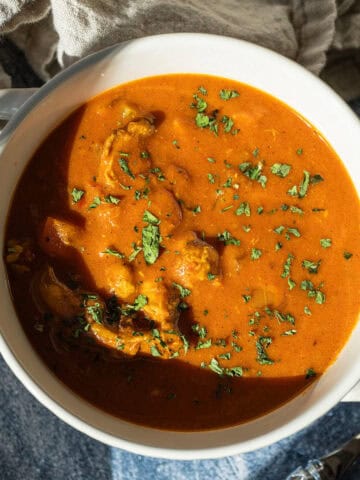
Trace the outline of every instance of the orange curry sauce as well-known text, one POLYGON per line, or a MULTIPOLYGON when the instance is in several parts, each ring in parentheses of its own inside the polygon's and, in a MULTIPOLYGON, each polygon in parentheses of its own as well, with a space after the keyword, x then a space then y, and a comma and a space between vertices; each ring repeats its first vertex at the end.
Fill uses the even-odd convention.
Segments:
POLYGON ((57 377, 85 399, 112 414, 143 425, 176 430, 200 430, 237 424, 267 413, 297 395, 333 362, 356 324, 359 308, 359 200, 352 184, 338 157, 314 127, 281 102, 251 87, 225 79, 199 75, 172 75, 142 79, 107 91, 78 109, 54 130, 35 153, 17 187, 8 219, 5 255, 13 298, 20 320, 34 348, 57 377))

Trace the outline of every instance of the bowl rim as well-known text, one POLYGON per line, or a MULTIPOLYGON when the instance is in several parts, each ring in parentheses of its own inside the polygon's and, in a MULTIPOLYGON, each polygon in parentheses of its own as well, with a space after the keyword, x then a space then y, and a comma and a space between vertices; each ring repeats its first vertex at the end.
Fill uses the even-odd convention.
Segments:
MULTIPOLYGON (((186 449, 163 448, 149 446, 140 442, 135 443, 105 432, 87 423, 76 415, 68 411, 46 392, 28 373, 4 338, 0 334, 0 351, 9 367, 23 384, 43 405, 68 424, 97 440, 112 446, 122 448, 138 454, 170 459, 192 459, 217 458, 242 453, 266 446, 300 430, 311 423, 324 414, 340 400, 360 379, 360 367, 354 369, 354 374, 340 380, 341 388, 331 391, 332 395, 328 395, 300 416, 292 419, 272 432, 238 444, 224 445, 201 449, 192 448, 186 449)), ((160 41, 170 40, 175 37, 192 43, 199 38, 205 38, 217 42, 235 42, 242 47, 254 52, 261 52, 271 58, 277 63, 281 62, 298 71, 304 77, 308 77, 337 101, 343 113, 359 123, 358 118, 338 95, 329 87, 319 79, 292 60, 268 49, 246 41, 220 35, 197 33, 170 33, 145 37, 116 44, 85 57, 59 73, 51 80, 39 89, 11 119, 0 135, 0 147, 5 145, 15 130, 33 109, 59 86, 79 72, 104 58, 111 53, 132 43, 160 41)), ((224 432, 228 429, 222 429, 218 432, 224 432)), ((197 432, 191 432, 192 437, 197 432)))

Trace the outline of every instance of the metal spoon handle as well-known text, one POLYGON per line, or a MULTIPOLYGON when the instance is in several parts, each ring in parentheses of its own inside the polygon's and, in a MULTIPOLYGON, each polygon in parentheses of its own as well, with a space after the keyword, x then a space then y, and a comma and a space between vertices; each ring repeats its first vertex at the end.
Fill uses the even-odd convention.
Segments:
POLYGON ((317 459, 309 461, 305 468, 299 467, 285 480, 338 480, 342 478, 344 474, 349 468, 360 456, 360 434, 358 434, 339 449, 318 460, 317 459))

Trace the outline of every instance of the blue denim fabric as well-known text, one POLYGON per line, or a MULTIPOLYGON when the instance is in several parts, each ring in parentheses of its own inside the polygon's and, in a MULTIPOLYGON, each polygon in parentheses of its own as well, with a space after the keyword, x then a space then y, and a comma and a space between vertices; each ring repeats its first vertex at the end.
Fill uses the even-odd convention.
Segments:
MULTIPOLYGON (((321 456, 338 447, 360 431, 360 403, 341 403, 308 428, 271 446, 249 453, 216 460, 190 461, 169 461, 139 456, 117 449, 108 447, 69 427, 46 409, 32 397, 14 376, 0 357, 0 371, 2 388, 0 392, 0 480, 157 480, 285 480, 286 476, 299 465, 305 465, 309 459, 321 456)), ((357 463, 343 480, 360 480, 360 463, 357 463)), ((351 103, 352 107, 360 117, 360 99, 351 103)))
MULTIPOLYGON (((10 371, 0 357, 0 371, 2 387, 0 394, 0 480, 161 480, 285 480, 286 476, 298 465, 305 465, 309 459, 322 455, 336 448, 356 433, 360 432, 360 404, 354 403, 340 404, 311 426, 301 432, 273 445, 254 452, 216 460, 190 461, 170 461, 144 457, 106 446, 69 427, 46 409, 32 397, 10 371)), ((360 463, 347 475, 346 480, 360 480, 360 463)))

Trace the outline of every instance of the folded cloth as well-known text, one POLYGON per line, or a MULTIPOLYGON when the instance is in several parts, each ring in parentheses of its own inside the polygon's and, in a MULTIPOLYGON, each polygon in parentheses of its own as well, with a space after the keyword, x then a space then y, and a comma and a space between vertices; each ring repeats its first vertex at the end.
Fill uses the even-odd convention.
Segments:
MULTIPOLYGON (((357 80, 360 62, 359 55, 355 56, 355 60, 349 60, 348 50, 360 48, 360 0, 221 0, 146 0, 7 0, 0 3, 0 34, 5 35, 23 51, 29 63, 41 79, 47 80, 60 69, 67 66, 83 56, 117 42, 152 34, 190 31, 221 34, 244 39, 272 49, 297 61, 316 74, 320 73, 324 68, 329 50, 337 52, 334 62, 323 76, 348 99, 360 95, 360 84, 357 80), (345 72, 341 60, 344 56, 345 72)), ((5 87, 9 80, 0 69, 0 88, 5 87)))

